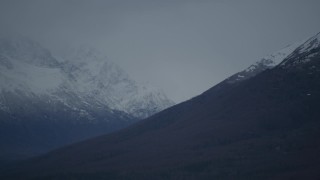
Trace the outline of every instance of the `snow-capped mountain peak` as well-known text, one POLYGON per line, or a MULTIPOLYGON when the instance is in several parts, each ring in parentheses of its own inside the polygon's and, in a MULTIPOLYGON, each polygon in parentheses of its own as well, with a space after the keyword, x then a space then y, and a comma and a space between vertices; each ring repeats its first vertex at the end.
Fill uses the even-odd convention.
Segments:
POLYGON ((108 60, 106 56, 96 50, 84 48, 83 47, 72 55, 68 55, 65 64, 67 71, 76 81, 76 88, 83 94, 95 98, 101 102, 107 104, 112 109, 123 111, 140 118, 144 118, 149 116, 174 104, 171 100, 169 100, 163 92, 147 85, 142 85, 131 79, 127 73, 115 63, 108 60))
MULTIPOLYGON (((78 105, 82 103, 94 105, 100 104, 112 110, 124 112, 138 118, 145 118, 170 106, 174 103, 166 97, 164 93, 148 86, 142 85, 131 79, 127 73, 116 64, 108 60, 107 57, 95 49, 86 47, 76 48, 60 56, 60 54, 53 56, 50 51, 40 46, 39 44, 27 39, 0 39, 0 88, 1 92, 13 92, 11 93, 22 92, 28 96, 43 97, 45 102, 50 99, 50 101, 58 101, 74 109, 79 109, 78 105)), ((1 106, 5 106, 3 101, 1 106)))

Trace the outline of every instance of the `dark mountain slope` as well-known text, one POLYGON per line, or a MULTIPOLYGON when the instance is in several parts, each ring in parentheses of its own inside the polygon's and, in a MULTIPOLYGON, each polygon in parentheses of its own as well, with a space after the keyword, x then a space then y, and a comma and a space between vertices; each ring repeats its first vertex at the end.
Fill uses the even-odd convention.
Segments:
POLYGON ((50 179, 209 179, 319 179, 320 159, 320 70, 319 47, 315 46, 310 50, 295 54, 284 60, 290 62, 312 55, 313 59, 296 62, 294 66, 282 64, 275 68, 266 71, 248 80, 235 84, 221 83, 196 98, 175 106, 153 116, 130 127, 113 134, 99 137, 58 150, 41 157, 25 162, 18 167, 7 171, 2 176, 11 179, 25 179, 29 178, 50 179))

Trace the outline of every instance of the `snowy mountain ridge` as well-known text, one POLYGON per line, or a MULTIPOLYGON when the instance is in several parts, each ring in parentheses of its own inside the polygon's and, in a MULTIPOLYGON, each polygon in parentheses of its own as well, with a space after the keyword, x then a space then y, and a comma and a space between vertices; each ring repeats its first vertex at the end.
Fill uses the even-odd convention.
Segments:
POLYGON ((316 59, 320 56, 319 52, 320 46, 320 33, 317 34, 309 39, 304 43, 300 46, 282 62, 279 66, 284 67, 294 66, 308 62, 314 59, 316 59))
POLYGON ((278 65, 306 41, 307 40, 303 40, 289 45, 282 49, 276 52, 266 56, 261 59, 244 70, 233 75, 226 80, 229 83, 234 83, 242 81, 257 75, 258 74, 265 70, 274 68, 278 65))
MULTIPOLYGON (((131 115, 137 118, 145 118, 174 104, 171 100, 168 99, 164 93, 155 88, 139 84, 130 78, 129 75, 114 63, 110 61, 102 54, 91 48, 81 48, 63 57, 59 57, 59 60, 48 50, 42 47, 37 43, 27 39, 18 38, 8 39, 2 38, 0 42, 0 86, 1 94, 8 92, 14 93, 20 96, 19 92, 23 92, 23 95, 43 97, 52 101, 58 101, 66 105, 71 106, 76 109, 79 104, 96 105, 106 106, 112 110, 122 111, 131 115), (69 99, 74 96, 73 100, 69 99)), ((10 109, 5 102, 1 102, 1 110, 10 109)))

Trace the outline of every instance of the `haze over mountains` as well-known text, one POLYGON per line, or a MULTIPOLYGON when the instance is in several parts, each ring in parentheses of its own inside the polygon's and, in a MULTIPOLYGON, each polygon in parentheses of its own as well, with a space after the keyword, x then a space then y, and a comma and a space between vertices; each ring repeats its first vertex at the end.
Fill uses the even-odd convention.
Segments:
POLYGON ((114 63, 107 60, 106 56, 89 47, 75 48, 61 56, 54 54, 36 42, 20 36, 0 38, 0 150, 0 159, 17 159, 44 152, 60 146, 66 144, 97 135, 113 131, 126 126, 141 119, 145 118, 174 104, 161 90, 150 86, 140 84, 131 79, 123 70, 114 63))
POLYGON ((320 130, 320 40, 320 33, 280 55, 281 58, 264 58, 260 61, 268 67, 255 74, 250 73, 247 79, 244 72, 251 72, 261 66, 252 66, 237 77, 245 79, 231 81, 227 79, 200 95, 190 100, 174 106, 129 127, 114 133, 71 145, 25 162, 18 167, 10 170, 2 176, 7 178, 73 179, 237 179, 318 179, 320 166, 320 130))

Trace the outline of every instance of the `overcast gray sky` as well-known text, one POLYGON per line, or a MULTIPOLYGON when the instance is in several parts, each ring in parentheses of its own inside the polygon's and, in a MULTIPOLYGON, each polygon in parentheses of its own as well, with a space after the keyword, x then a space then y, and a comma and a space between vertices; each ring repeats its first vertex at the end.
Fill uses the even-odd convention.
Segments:
POLYGON ((306 38, 315 34, 320 31, 320 0, 314 0, 163 0, 0 0, 0 28, 14 29, 40 40, 44 43, 58 45, 69 43, 88 43, 103 51, 110 59, 120 65, 136 80, 142 82, 148 82, 163 89, 169 97, 178 102, 188 99, 201 93, 234 73, 243 69, 260 58, 284 47, 289 44, 306 38))

